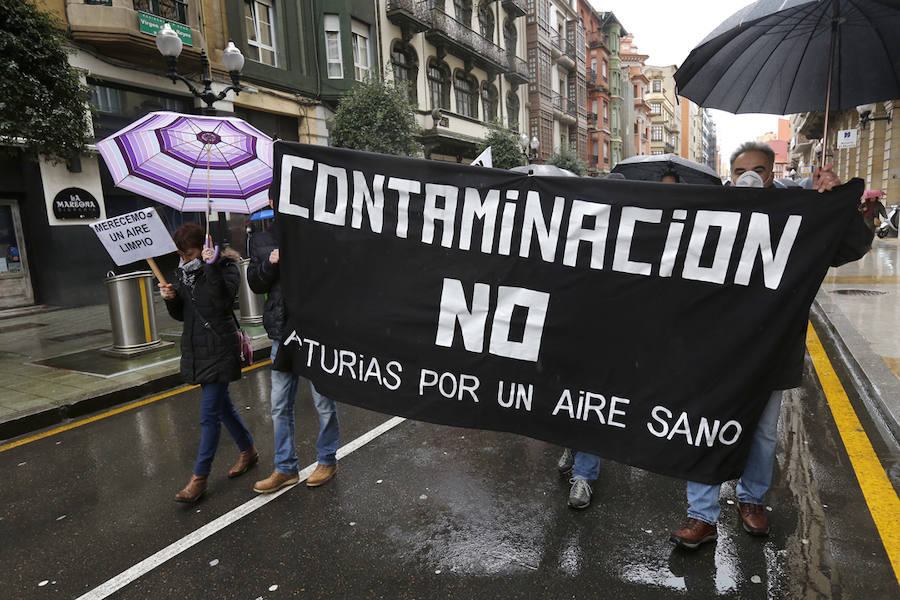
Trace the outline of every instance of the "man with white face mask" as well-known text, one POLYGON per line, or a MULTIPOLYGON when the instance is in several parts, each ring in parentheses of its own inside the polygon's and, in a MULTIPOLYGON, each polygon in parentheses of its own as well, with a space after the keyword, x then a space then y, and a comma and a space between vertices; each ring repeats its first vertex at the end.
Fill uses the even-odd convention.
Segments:
MULTIPOLYGON (((801 323, 791 344, 791 360, 785 364, 754 432, 745 469, 736 486, 737 510, 745 531, 754 536, 766 536, 769 532, 769 522, 763 502, 771 483, 777 437, 777 427, 783 391, 801 386, 805 349, 805 323, 801 323)), ((695 549, 703 543, 717 540, 716 522, 720 512, 719 497, 720 485, 710 485, 697 482, 687 482, 688 517, 682 527, 670 536, 670 541, 680 548, 695 549)), ((731 156, 732 184, 737 187, 776 188, 786 186, 774 181, 773 172, 775 153, 766 143, 748 142, 741 145, 731 156)), ((873 237, 861 216, 847 227, 842 243, 832 261, 833 267, 858 259, 868 251, 873 237)), ((841 183, 828 164, 800 186, 822 192, 828 191, 841 183)))

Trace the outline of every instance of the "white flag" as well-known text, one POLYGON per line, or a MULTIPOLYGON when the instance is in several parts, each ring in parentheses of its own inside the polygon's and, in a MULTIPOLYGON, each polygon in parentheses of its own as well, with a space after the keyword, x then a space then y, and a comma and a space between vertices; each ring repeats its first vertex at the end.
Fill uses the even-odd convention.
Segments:
POLYGON ((491 147, 489 146, 477 157, 473 161, 470 165, 475 166, 492 167, 492 156, 491 147))

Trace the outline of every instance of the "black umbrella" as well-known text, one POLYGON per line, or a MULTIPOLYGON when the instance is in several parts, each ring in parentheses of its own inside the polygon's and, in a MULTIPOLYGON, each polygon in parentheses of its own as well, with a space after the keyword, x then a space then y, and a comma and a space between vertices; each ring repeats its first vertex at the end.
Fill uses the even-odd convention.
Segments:
POLYGON ((714 170, 707 166, 684 158, 676 154, 664 154, 662 155, 641 155, 630 157, 619 162, 612 168, 612 173, 619 173, 629 180, 659 181, 666 172, 675 172, 682 183, 721 185, 721 180, 714 170))
POLYGON ((764 113, 780 115, 811 111, 826 111, 825 136, 827 140, 827 112, 900 97, 900 3, 896 0, 761 0, 743 8, 721 24, 695 48, 674 75, 679 94, 705 107, 717 108, 734 113, 764 113))

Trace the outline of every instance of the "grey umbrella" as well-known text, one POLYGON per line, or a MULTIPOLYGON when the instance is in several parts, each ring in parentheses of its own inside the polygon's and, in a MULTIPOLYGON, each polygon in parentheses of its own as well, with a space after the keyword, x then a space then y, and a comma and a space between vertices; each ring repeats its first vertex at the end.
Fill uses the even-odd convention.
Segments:
POLYGON ((707 166, 684 158, 676 154, 665 154, 661 155, 640 155, 627 158, 617 163, 612 172, 621 174, 627 179, 633 180, 658 181, 667 172, 675 172, 682 183, 721 185, 721 180, 714 170, 707 166))
POLYGON ((510 168, 511 171, 527 173, 527 174, 539 176, 568 176, 573 177, 577 175, 571 171, 549 164, 527 164, 529 165, 518 166, 510 168))
POLYGON ((780 115, 810 111, 826 110, 825 140, 827 136, 827 112, 900 97, 900 2, 893 0, 760 0, 745 7, 724 21, 695 48, 674 75, 679 93, 705 107, 717 108, 734 113, 764 113, 780 115))

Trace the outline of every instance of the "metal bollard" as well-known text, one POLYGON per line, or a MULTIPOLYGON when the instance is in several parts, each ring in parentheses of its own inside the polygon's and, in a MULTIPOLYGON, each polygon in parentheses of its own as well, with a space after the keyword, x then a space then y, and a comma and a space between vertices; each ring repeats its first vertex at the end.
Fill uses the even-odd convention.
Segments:
POLYGON ((241 279, 239 291, 240 321, 243 324, 258 324, 262 322, 263 318, 264 304, 265 300, 263 296, 253 292, 249 286, 247 275, 247 270, 251 261, 248 259, 240 259, 238 263, 241 279))
POLYGON ((119 275, 109 272, 105 280, 109 297, 109 307, 113 338, 112 352, 122 354, 134 353, 160 344, 161 340, 157 332, 152 300, 152 273, 148 270, 119 275))

